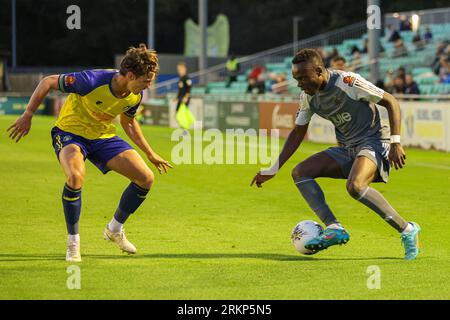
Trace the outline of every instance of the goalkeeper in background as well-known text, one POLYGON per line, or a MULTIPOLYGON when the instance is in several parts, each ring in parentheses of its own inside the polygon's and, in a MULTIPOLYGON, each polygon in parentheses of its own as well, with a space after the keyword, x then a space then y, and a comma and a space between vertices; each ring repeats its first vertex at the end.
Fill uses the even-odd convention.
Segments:
POLYGON ((177 103, 176 108, 176 118, 178 123, 184 130, 184 134, 187 134, 187 128, 188 130, 194 121, 195 121, 189 109, 190 98, 190 94, 192 86, 192 81, 189 77, 187 73, 187 68, 185 62, 179 62, 177 66, 177 72, 179 76, 177 97, 176 100, 177 103))

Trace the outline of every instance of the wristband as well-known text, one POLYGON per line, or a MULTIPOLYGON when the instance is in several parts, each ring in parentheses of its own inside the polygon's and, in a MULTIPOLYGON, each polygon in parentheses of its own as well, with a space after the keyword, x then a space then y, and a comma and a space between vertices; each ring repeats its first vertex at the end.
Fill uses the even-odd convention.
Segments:
POLYGON ((277 159, 275 163, 274 163, 270 169, 262 170, 260 172, 261 175, 276 175, 279 170, 279 160, 277 159))
POLYGON ((391 143, 400 143, 401 139, 401 136, 399 135, 391 135, 390 140, 391 143))

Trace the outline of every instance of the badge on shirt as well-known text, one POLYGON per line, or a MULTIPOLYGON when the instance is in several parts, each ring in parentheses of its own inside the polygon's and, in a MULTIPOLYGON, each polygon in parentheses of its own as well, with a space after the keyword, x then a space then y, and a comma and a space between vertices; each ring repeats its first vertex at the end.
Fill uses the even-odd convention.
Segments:
POLYGON ((66 77, 65 75, 65 85, 68 86, 73 85, 73 84, 75 81, 75 76, 71 75, 67 75, 66 77))
POLYGON ((356 79, 355 77, 350 76, 346 76, 343 78, 343 82, 349 86, 352 87, 356 79))

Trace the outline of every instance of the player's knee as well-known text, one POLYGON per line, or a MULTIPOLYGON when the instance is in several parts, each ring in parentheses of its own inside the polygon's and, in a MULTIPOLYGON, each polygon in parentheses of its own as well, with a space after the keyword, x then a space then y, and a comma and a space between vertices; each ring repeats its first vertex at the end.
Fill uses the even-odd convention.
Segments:
POLYGON ((300 178, 316 178, 315 170, 306 164, 301 163, 295 167, 291 172, 291 175, 294 181, 298 180, 300 178))
POLYGON ((291 171, 291 175, 293 179, 293 180, 297 180, 301 175, 300 169, 299 166, 297 166, 291 171))
POLYGON ((141 174, 137 180, 135 181, 134 182, 141 187, 146 189, 150 189, 153 183, 154 183, 155 177, 152 171, 150 170, 147 171, 142 173, 141 174))
POLYGON ((346 186, 348 193, 354 198, 359 198, 360 196, 364 191, 367 187, 367 185, 359 181, 355 180, 348 180, 346 186))
POLYGON ((67 180, 67 182, 68 186, 74 189, 78 189, 82 187, 84 180, 84 173, 80 171, 73 171, 68 175, 67 180))

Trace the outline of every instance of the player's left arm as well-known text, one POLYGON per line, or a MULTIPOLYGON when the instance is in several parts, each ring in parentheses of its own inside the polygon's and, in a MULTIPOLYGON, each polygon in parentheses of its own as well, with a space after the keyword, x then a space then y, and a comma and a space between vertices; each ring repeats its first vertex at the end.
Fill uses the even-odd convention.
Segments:
POLYGON ((389 117, 391 134, 391 145, 389 153, 389 162, 397 169, 401 168, 405 165, 406 155, 400 143, 401 121, 400 106, 397 100, 390 94, 379 88, 359 75, 351 72, 349 72, 338 85, 346 91, 356 100, 361 100, 377 104, 383 106, 387 109, 389 117))
POLYGON ((161 174, 163 170, 167 173, 170 167, 172 169, 172 165, 157 154, 150 146, 143 134, 138 121, 134 118, 122 113, 120 116, 120 123, 128 137, 145 153, 150 162, 152 162, 161 174))
POLYGON ((396 170, 403 167, 405 165, 406 155, 404 150, 400 143, 401 123, 401 117, 399 101, 389 93, 385 92, 382 99, 376 104, 378 104, 385 107, 387 109, 389 117, 391 136, 391 145, 389 155, 389 160, 392 166, 393 164, 396 170))

